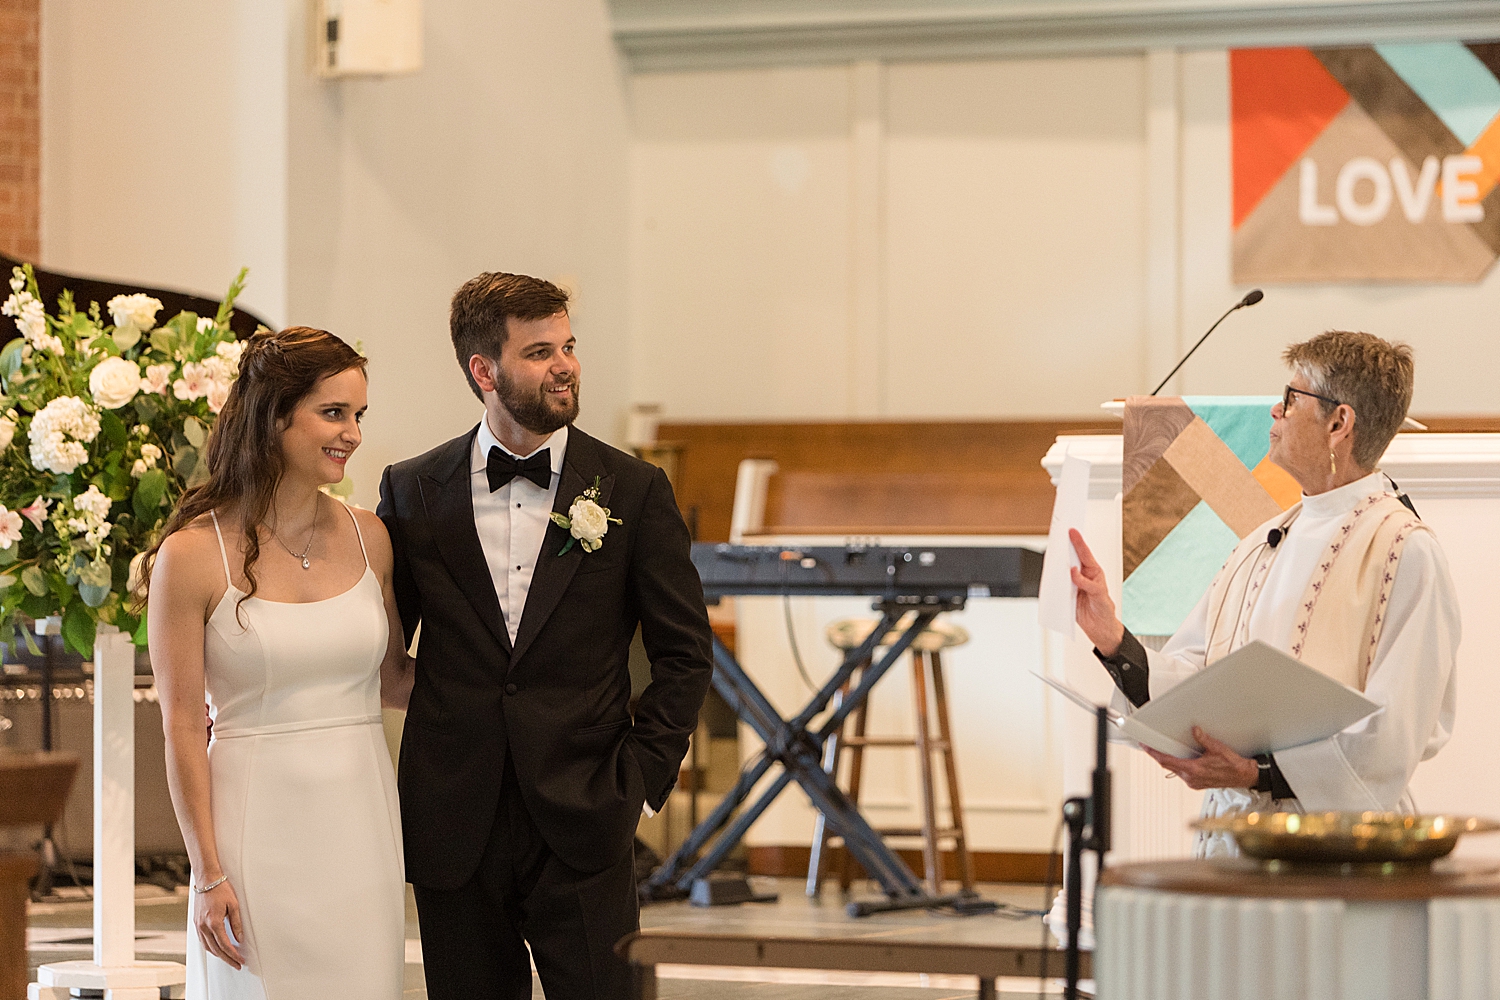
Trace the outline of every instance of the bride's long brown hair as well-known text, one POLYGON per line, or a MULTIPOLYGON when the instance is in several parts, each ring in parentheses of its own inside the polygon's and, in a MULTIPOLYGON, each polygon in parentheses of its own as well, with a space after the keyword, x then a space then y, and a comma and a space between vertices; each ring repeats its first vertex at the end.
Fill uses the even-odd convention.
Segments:
POLYGON ((184 492, 159 537, 142 562, 141 604, 145 603, 151 572, 163 541, 207 513, 235 507, 245 527, 246 547, 243 571, 249 587, 242 600, 254 595, 259 587, 253 569, 260 554, 260 539, 255 527, 264 524, 286 467, 280 438, 294 411, 321 379, 353 369, 364 370, 368 360, 332 333, 299 325, 278 332, 260 331, 248 340, 240 360, 240 371, 205 445, 204 456, 208 480, 184 492))

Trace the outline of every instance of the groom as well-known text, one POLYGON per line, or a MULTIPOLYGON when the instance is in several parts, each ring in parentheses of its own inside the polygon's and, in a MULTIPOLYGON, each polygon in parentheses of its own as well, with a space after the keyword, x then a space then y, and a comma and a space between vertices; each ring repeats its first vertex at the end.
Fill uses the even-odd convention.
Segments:
POLYGON ((408 878, 415 890, 429 998, 531 997, 530 949, 548 1000, 624 997, 630 990, 628 968, 611 950, 620 937, 638 928, 632 843, 643 804, 659 811, 676 780, 711 675, 710 632, 699 579, 689 557, 690 539, 664 473, 570 426, 578 413, 580 369, 563 289, 538 278, 487 272, 462 285, 451 302, 450 332, 458 359, 486 414, 475 430, 384 471, 379 511, 394 544, 396 599, 407 642, 422 625, 398 772, 408 878), (653 679, 630 716, 628 651, 639 624, 653 679))

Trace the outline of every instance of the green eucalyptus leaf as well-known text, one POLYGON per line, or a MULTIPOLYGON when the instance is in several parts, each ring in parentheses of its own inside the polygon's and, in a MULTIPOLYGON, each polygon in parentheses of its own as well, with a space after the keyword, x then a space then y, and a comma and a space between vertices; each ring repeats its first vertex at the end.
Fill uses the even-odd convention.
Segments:
POLYGON ((49 591, 45 575, 39 567, 33 565, 26 568, 22 573, 22 581, 30 593, 38 597, 45 597, 49 591))
POLYGON ((79 595, 84 604, 93 608, 100 608, 108 598, 111 592, 107 585, 96 585, 84 583, 79 584, 79 595))
POLYGON ((7 386, 21 366, 22 350, 25 343, 24 339, 17 337, 6 344, 0 352, 0 376, 5 382, 7 386))
POLYGON ((174 453, 173 467, 177 474, 186 482, 192 479, 198 470, 200 462, 198 452, 190 447, 184 447, 174 453))
POLYGON ((142 333, 136 328, 132 326, 124 329, 116 328, 113 333, 111 339, 114 345, 122 352, 127 351, 136 346, 142 340, 142 333))
POLYGON ((63 615, 62 632, 67 647, 86 657, 92 657, 96 631, 96 623, 84 602, 80 601, 69 605, 63 615))
POLYGON ((185 489, 192 489, 200 486, 206 483, 209 478, 209 474, 208 467, 206 462, 199 461, 195 465, 191 474, 186 480, 184 485, 185 489))
POLYGON ((147 470, 137 483, 133 500, 133 507, 137 517, 144 525, 154 525, 158 510, 164 498, 168 481, 166 473, 159 468, 147 470))
POLYGON ((156 398, 149 395, 138 395, 133 403, 142 423, 150 423, 160 412, 160 407, 156 398))
POLYGON ((108 442, 114 447, 122 447, 127 441, 129 436, 127 427, 118 415, 110 410, 103 410, 100 414, 100 427, 108 442))
MULTIPOLYGON (((18 557, 18 545, 12 544, 0 550, 0 566, 5 566, 14 563, 18 557)), ((0 589, 4 589, 10 585, 0 581, 0 589)))
MULTIPOLYGON (((102 562, 86 561, 77 569, 81 584, 97 587, 103 587, 107 592, 111 587, 113 576, 112 567, 110 563, 106 561, 102 562)), ((90 605, 96 607, 99 605, 90 605)))
POLYGON ((151 332, 150 343, 152 349, 164 355, 168 358, 173 358, 178 342, 174 331, 168 327, 160 327, 151 332))
POLYGON ((42 655, 40 650, 33 636, 31 628, 22 628, 21 633, 29 652, 34 656, 38 656, 42 655))
POLYGON ((185 419, 183 425, 183 433, 189 443, 195 448, 202 449, 207 436, 207 429, 204 424, 195 417, 190 416, 185 419))
POLYGON ((16 585, 18 578, 12 574, 8 573, 0 574, 0 591, 7 590, 16 585))

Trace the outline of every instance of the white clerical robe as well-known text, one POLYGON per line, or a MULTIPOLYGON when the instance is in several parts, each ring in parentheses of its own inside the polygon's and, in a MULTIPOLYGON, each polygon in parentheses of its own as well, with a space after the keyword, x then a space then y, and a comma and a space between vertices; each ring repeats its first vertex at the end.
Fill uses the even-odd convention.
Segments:
MULTIPOLYGON (((1451 737, 1456 701, 1456 652, 1460 637, 1458 605, 1444 554, 1430 532, 1414 532, 1402 550, 1389 600, 1389 609, 1363 693, 1383 709, 1329 739, 1276 753, 1275 761, 1298 798, 1276 803, 1282 811, 1381 810, 1417 811, 1407 786, 1418 763, 1436 754, 1451 737)), ((1384 476, 1378 473, 1317 496, 1303 496, 1303 507, 1280 546, 1249 620, 1249 638, 1289 650, 1294 614, 1317 563, 1340 524, 1362 498, 1388 489, 1384 476)), ((1161 651, 1148 650, 1150 696, 1156 697, 1205 665, 1209 602, 1207 593, 1161 651)), ((1266 808, 1268 796, 1241 789, 1212 790, 1204 810, 1212 815, 1236 808, 1266 808)))

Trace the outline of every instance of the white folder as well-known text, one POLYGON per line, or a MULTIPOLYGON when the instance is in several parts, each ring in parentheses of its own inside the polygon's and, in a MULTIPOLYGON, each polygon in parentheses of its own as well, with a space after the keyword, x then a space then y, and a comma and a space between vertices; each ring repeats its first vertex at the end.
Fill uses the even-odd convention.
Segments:
MULTIPOLYGON (((1124 737, 1174 757, 1197 757, 1202 749, 1191 735, 1195 724, 1245 757, 1285 750, 1331 737, 1380 710, 1380 706, 1358 692, 1261 641, 1254 641, 1169 689, 1127 716, 1109 709, 1110 720, 1124 737)), ((1093 712, 1096 707, 1091 700, 1057 679, 1040 678, 1075 703, 1093 712)))

